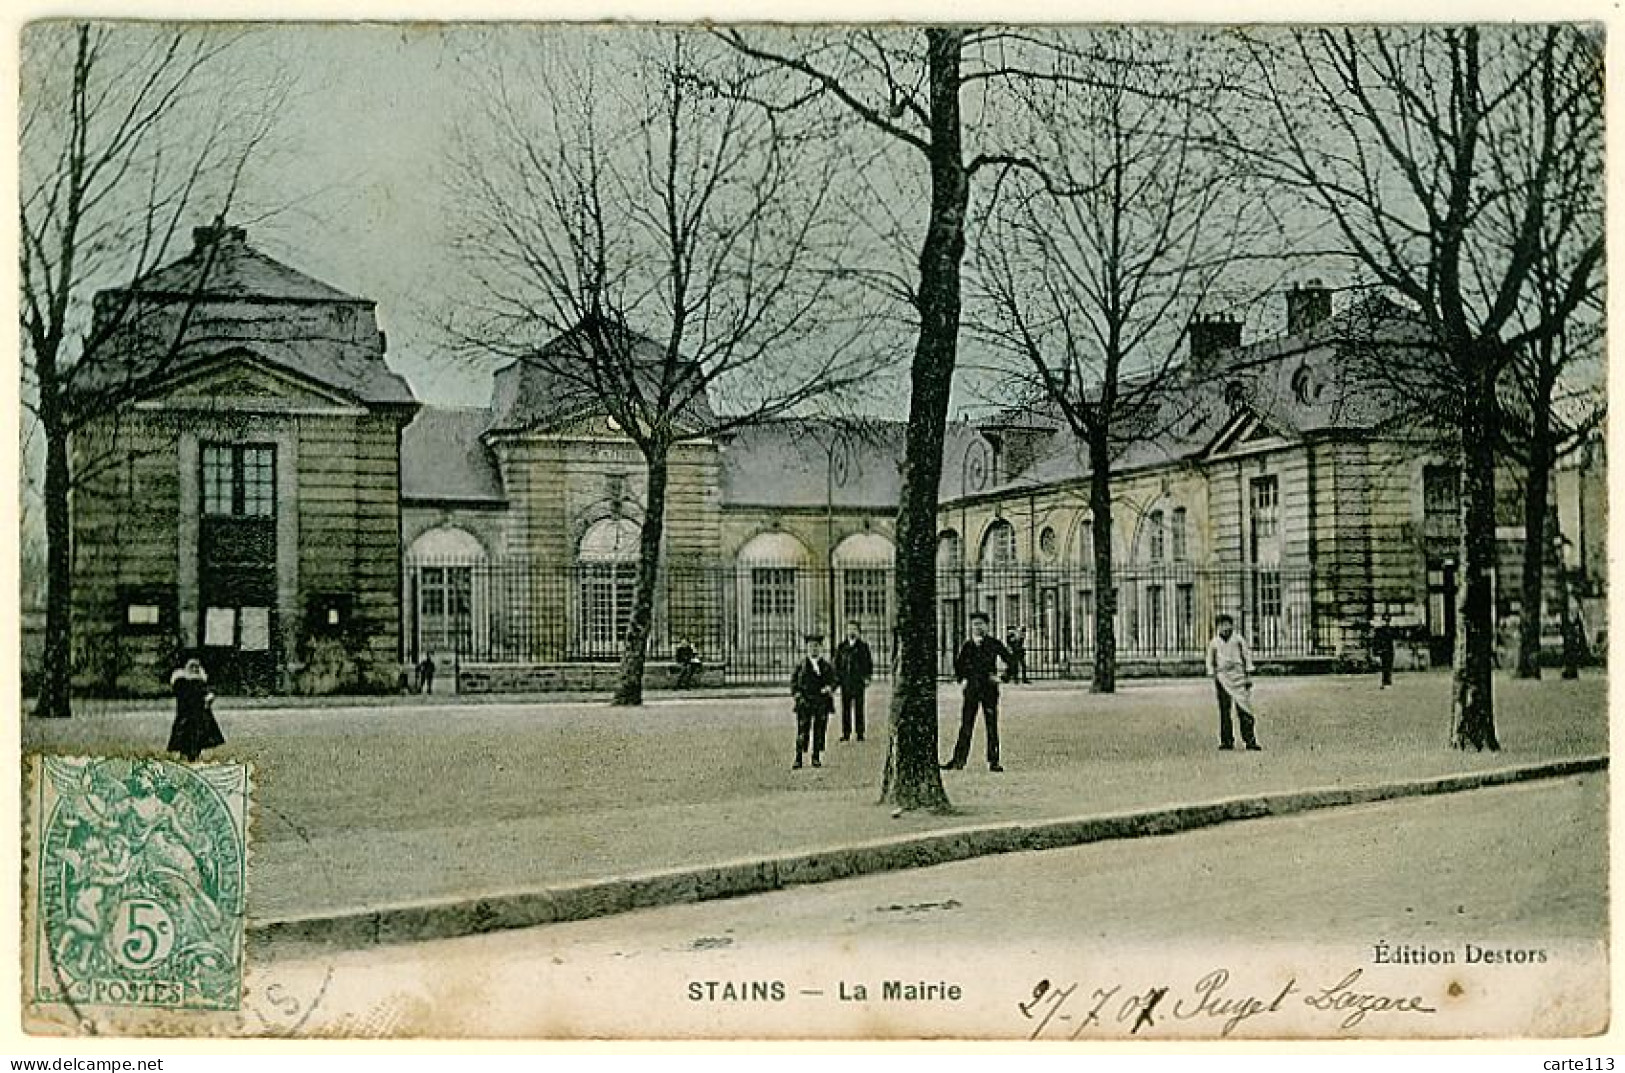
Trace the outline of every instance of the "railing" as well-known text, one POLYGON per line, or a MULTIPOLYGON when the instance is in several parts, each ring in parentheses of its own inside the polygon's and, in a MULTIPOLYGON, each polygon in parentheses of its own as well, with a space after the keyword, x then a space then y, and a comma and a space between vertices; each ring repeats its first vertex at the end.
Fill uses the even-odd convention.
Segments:
MULTIPOLYGON (((665 564, 653 610, 649 661, 670 661, 685 640, 708 665, 721 666, 729 682, 786 680, 810 633, 823 633, 828 654, 853 620, 872 649, 877 679, 890 674, 894 644, 895 573, 890 565, 813 566, 781 563, 713 564, 665 564)), ((414 661, 431 651, 439 663, 561 663, 618 660, 635 598, 636 564, 584 564, 556 570, 521 562, 418 562, 408 564, 404 581, 407 656, 414 661)), ((1130 567, 1117 573, 1116 662, 1178 664, 1200 659, 1218 613, 1230 613, 1260 658, 1302 658, 1330 652, 1331 625, 1315 612, 1313 574, 1305 569, 1169 567, 1130 567)), ((986 613, 994 636, 1020 639, 1029 677, 1087 677, 1094 657, 1099 593, 1092 572, 1013 565, 939 569, 937 581, 940 670, 949 675, 953 651, 967 632, 970 612, 986 613)))

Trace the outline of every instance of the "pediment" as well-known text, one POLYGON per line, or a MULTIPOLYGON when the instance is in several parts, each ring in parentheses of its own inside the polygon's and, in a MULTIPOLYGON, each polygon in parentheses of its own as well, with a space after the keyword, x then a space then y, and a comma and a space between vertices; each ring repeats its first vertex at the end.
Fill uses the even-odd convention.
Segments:
POLYGON ((264 362, 249 352, 222 357, 183 376, 151 396, 151 401, 163 405, 198 405, 206 402, 210 406, 237 411, 278 411, 358 409, 357 401, 318 382, 264 362))
POLYGON ((1203 457, 1210 458, 1231 454, 1289 446, 1293 440, 1251 408, 1243 404, 1225 423, 1203 453, 1203 457))

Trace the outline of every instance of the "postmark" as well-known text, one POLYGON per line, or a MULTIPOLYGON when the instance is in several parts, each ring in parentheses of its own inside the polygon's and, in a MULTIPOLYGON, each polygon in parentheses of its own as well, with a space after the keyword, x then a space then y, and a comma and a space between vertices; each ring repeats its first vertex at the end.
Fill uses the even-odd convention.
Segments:
POLYGON ((38 1007, 64 1007, 79 1011, 101 1008, 142 1008, 158 1011, 235 1012, 243 1002, 250 770, 242 763, 183 764, 161 759, 31 756, 30 851, 27 996, 38 1007))

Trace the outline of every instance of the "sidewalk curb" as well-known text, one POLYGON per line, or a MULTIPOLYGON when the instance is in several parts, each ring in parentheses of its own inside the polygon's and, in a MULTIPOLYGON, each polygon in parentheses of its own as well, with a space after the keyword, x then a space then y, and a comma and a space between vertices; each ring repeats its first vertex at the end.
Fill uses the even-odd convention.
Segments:
POLYGON ((1175 834, 1225 823, 1418 796, 1437 795, 1608 770, 1607 756, 1591 757, 1383 784, 1281 792, 1108 815, 967 827, 879 840, 820 850, 475 897, 291 919, 249 921, 250 941, 312 943, 352 947, 459 937, 578 920, 664 906, 769 892, 793 886, 941 864, 1001 853, 1062 848, 1102 841, 1175 834))

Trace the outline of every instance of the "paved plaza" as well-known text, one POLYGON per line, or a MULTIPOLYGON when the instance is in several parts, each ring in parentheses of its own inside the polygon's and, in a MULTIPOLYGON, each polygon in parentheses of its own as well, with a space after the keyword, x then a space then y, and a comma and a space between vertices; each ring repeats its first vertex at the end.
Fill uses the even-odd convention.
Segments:
MULTIPOLYGON (((1026 823, 1315 788, 1359 786, 1606 755, 1606 678, 1593 673, 1577 681, 1495 681, 1501 754, 1462 753, 1449 748, 1448 674, 1401 674, 1392 690, 1379 690, 1374 675, 1261 680, 1258 688, 1262 753, 1218 752, 1212 685, 1205 680, 1129 681, 1116 696, 1091 696, 1081 682, 1006 688, 1001 721, 1005 774, 986 771, 980 727, 967 771, 943 773, 956 815, 893 814, 875 802, 885 754, 886 689, 871 689, 869 740, 830 744, 824 768, 792 771, 794 727, 788 696, 657 696, 640 709, 617 709, 598 701, 388 704, 328 702, 318 706, 220 706, 228 744, 218 754, 252 762, 256 785, 250 910, 255 921, 278 920, 531 889, 985 824, 1026 823)), ((160 750, 170 714, 150 704, 126 706, 103 702, 68 722, 24 721, 24 748, 50 752, 160 750)), ((945 756, 957 725, 957 689, 941 689, 940 753, 945 756)))

